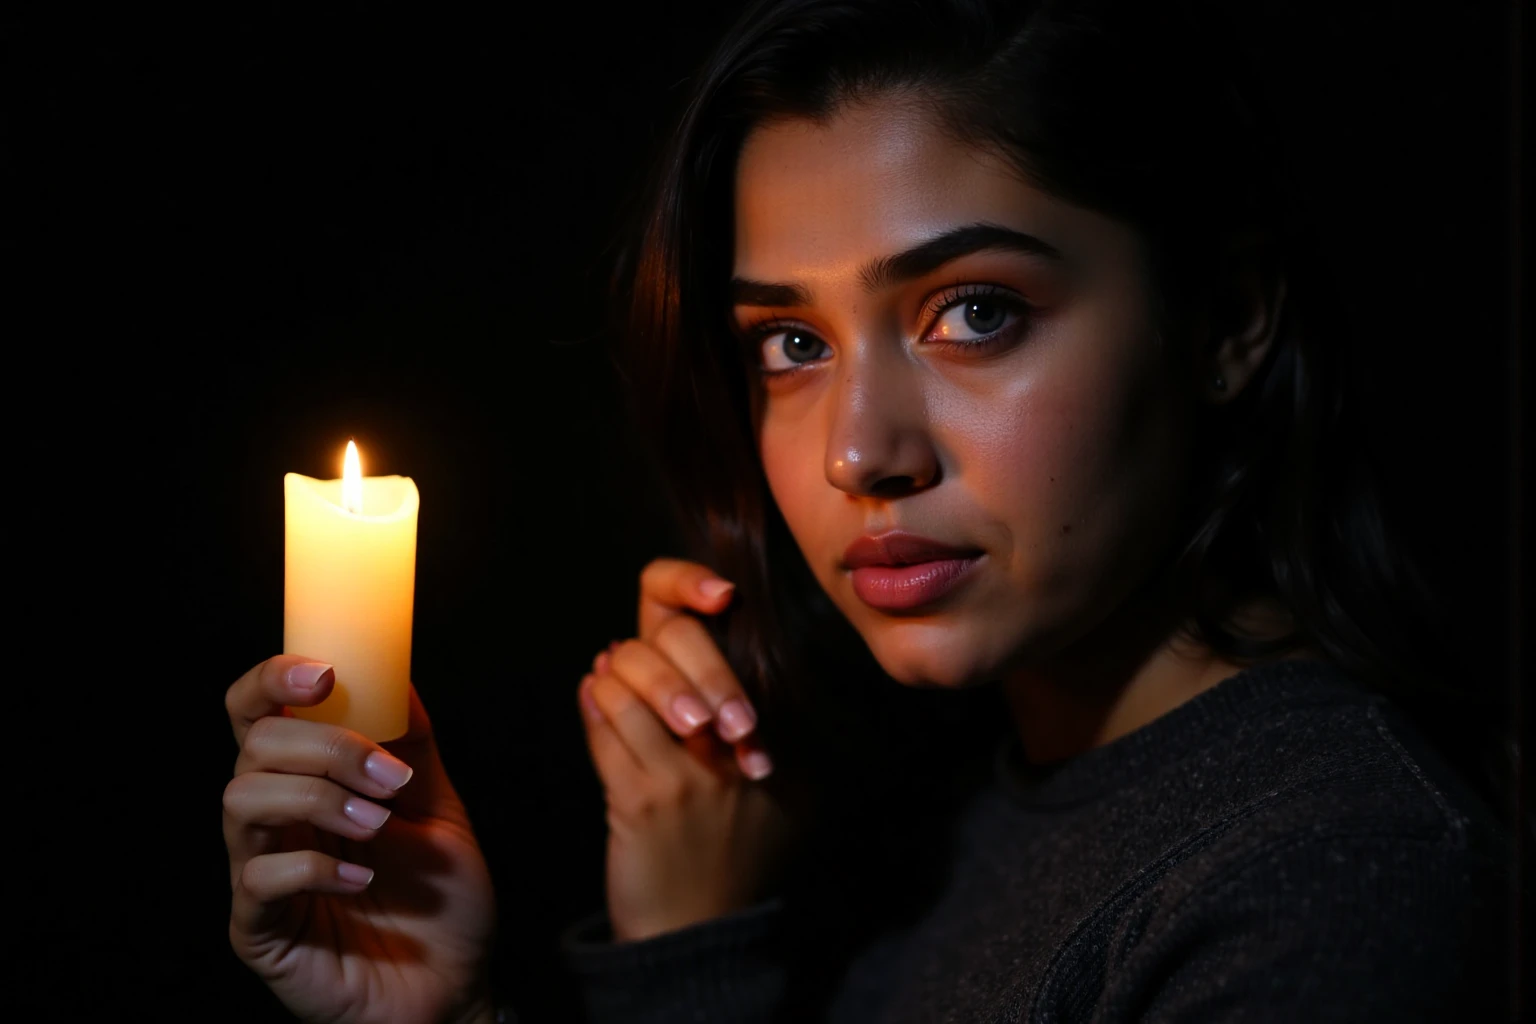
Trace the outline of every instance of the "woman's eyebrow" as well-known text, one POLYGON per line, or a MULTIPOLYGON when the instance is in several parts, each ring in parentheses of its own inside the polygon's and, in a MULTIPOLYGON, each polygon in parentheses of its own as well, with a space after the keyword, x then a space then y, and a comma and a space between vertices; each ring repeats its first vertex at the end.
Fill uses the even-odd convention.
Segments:
POLYGON ((977 223, 953 229, 899 253, 874 260, 861 271, 860 278, 866 290, 872 292, 926 275, 955 259, 978 252, 992 250, 1014 251, 1060 261, 1063 255, 1057 248, 1033 235, 994 224, 977 223))
POLYGON ((758 282, 737 277, 729 283, 732 306, 789 307, 810 305, 810 293, 801 285, 758 282))
MULTIPOLYGON (((901 252, 873 260, 860 271, 860 279, 866 290, 872 292, 923 276, 960 257, 987 250, 1015 251, 1059 262, 1062 258, 1060 250, 1036 236, 995 224, 977 223, 953 229, 901 252)), ((737 306, 802 306, 810 304, 810 294, 802 285, 760 282, 737 277, 730 282, 730 301, 737 306)))

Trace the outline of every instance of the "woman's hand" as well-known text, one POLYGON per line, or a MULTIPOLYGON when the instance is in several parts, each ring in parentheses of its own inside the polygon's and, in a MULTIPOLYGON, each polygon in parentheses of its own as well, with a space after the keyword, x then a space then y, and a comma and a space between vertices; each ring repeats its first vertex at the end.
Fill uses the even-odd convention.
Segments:
POLYGON ((233 895, 229 935, 234 951, 299 1019, 328 1022, 421 1022, 491 1019, 487 961, 496 923, 491 879, 468 816, 441 763, 427 714, 412 686, 408 734, 381 746, 346 728, 293 718, 285 707, 318 704, 330 692, 335 676, 328 666, 285 654, 257 665, 227 690, 226 708, 240 752, 222 802, 233 895))
POLYGON ((646 938, 753 905, 781 866, 798 829, 779 795, 762 781, 773 771, 770 756, 757 741, 755 713, 729 666, 700 621, 687 611, 716 614, 729 605, 732 587, 701 564, 659 558, 642 572, 638 638, 617 643, 598 655, 578 691, 590 749, 606 793, 608 812, 607 902, 615 939, 625 941, 646 938))

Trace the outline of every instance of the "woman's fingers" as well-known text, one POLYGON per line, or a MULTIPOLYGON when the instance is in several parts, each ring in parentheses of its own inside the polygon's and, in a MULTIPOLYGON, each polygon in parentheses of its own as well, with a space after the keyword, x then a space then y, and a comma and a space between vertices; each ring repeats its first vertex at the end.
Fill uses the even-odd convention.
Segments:
POLYGON ((735 743, 734 748, 735 761, 742 774, 753 780, 762 780, 773 772, 773 761, 755 734, 735 743))
POLYGON ((664 767, 681 753, 675 737, 651 708, 628 683, 608 673, 594 673, 590 693, 598 711, 641 768, 649 773, 664 767))
POLYGON ((617 644, 593 663, 598 674, 610 673, 619 677, 679 736, 689 736, 703 728, 714 716, 714 709, 703 697, 692 681, 651 644, 638 640, 628 640, 617 644))
POLYGON ((596 674, 587 674, 578 688, 578 699, 592 757, 599 774, 606 784, 630 777, 644 770, 643 765, 616 731, 613 724, 604 714, 593 693, 597 679, 596 674))
POLYGON ((660 625, 650 642, 685 680, 689 681, 708 706, 718 735, 727 742, 737 742, 752 732, 758 722, 751 703, 723 655, 702 623, 690 616, 678 616, 660 625))
POLYGON ((664 622, 687 609, 706 614, 717 614, 729 604, 734 585, 722 579, 706 566, 678 559, 658 558, 647 564, 641 574, 638 615, 639 637, 648 640, 664 622))
POLYGON ((414 774, 412 768, 358 733, 334 725, 271 715, 257 719, 245 729, 240 753, 224 795, 224 832, 233 874, 237 877, 249 859, 271 852, 280 826, 302 822, 351 839, 368 839, 390 814, 373 801, 392 798, 414 774))
POLYGON ((690 612, 716 615, 729 605, 734 587, 706 566, 680 559, 658 558, 649 563, 641 573, 638 619, 639 639, 617 642, 594 660, 592 673, 579 686, 579 697, 594 759, 606 781, 656 765, 667 765, 682 752, 678 740, 695 756, 707 745, 713 752, 713 733, 734 746, 736 764, 749 778, 764 778, 771 770, 771 762, 754 737, 757 720, 752 705, 708 631, 690 612))
POLYGON ((328 779, 309 776, 249 772, 234 777, 226 787, 223 798, 225 839, 233 858, 243 863, 249 858, 238 855, 247 849, 256 854, 254 838, 259 841, 259 831, 299 823, 306 823, 345 838, 362 841, 373 838, 390 816, 390 810, 350 791, 328 779))
POLYGON ((735 744, 737 765, 749 778, 760 779, 772 772, 772 760, 759 743, 746 741, 754 738, 757 719, 749 699, 704 625, 690 615, 678 615, 660 624, 649 641, 633 640, 616 643, 596 658, 592 669, 599 675, 610 673, 624 681, 676 735, 685 739, 697 736, 711 720, 715 733, 725 742, 735 744))
POLYGON ((297 655, 279 655, 262 662, 247 672, 226 690, 226 708, 237 745, 243 744, 247 730, 260 719, 270 716, 281 716, 284 705, 307 706, 318 703, 328 695, 334 682, 334 672, 328 664, 297 655))
POLYGON ((339 860, 314 849, 262 854, 247 861, 235 878, 230 928, 231 939, 238 953, 260 954, 259 945, 268 938, 286 913, 291 911, 290 898, 305 892, 355 894, 364 890, 373 877, 372 869, 339 860))
POLYGON ((667 694, 689 685, 664 658, 644 644, 632 640, 598 656, 595 671, 583 679, 578 694, 594 759, 604 779, 619 779, 634 771, 651 771, 657 766, 670 765, 679 752, 678 733, 689 752, 718 768, 719 751, 731 751, 738 769, 747 777, 759 781, 773 771, 772 761, 754 733, 723 747, 710 730, 682 730, 666 720, 667 694), (627 647, 627 656, 622 669, 616 656, 627 647))
POLYGON ((593 761, 603 785, 611 813, 627 815, 651 804, 651 794, 677 791, 680 761, 689 757, 677 745, 653 711, 622 682, 610 675, 593 673, 584 678, 578 692, 593 761))
POLYGON ((269 716, 258 720, 249 727, 234 769, 235 774, 276 772, 327 778, 374 799, 392 798, 414 774, 411 767, 359 733, 336 725, 293 718, 269 716))
POLYGON ((722 770, 731 770, 731 750, 706 730, 679 743, 647 703, 639 698, 625 682, 608 673, 595 673, 585 676, 578 692, 592 756, 609 800, 610 809, 623 814, 641 813, 659 806, 674 806, 691 787, 710 777, 723 778, 722 770))

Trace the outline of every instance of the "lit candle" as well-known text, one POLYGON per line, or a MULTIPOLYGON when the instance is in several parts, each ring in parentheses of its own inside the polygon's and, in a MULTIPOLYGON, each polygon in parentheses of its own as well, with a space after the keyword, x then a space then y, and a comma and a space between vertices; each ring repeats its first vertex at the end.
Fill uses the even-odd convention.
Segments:
POLYGON ((406 476, 363 478, 355 444, 349 441, 341 480, 320 480, 293 473, 285 474, 285 586, 283 651, 331 663, 336 676, 333 692, 317 706, 291 708, 296 718, 344 725, 377 742, 399 738, 407 731, 416 538, 419 498, 415 483, 406 476))

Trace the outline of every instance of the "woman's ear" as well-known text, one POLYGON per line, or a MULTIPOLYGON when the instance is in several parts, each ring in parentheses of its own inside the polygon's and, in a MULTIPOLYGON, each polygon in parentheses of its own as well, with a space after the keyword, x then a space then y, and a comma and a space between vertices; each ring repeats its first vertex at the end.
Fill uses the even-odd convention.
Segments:
POLYGON ((1263 363, 1277 335, 1287 291, 1274 248, 1266 237, 1249 235, 1233 242, 1217 272, 1210 295, 1208 343, 1196 364, 1197 392, 1214 405, 1232 400, 1249 384, 1263 363))

